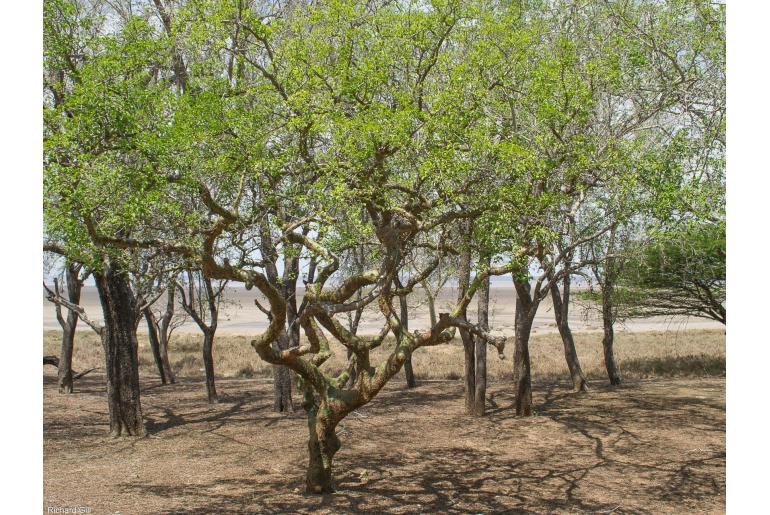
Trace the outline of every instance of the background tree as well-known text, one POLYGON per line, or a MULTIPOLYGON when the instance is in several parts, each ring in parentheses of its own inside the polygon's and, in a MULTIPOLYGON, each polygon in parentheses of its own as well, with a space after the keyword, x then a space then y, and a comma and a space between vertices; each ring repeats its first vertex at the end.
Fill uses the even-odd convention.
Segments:
POLYGON ((149 192, 153 181, 135 181, 139 174, 153 169, 146 156, 157 135, 154 129, 163 123, 168 98, 152 70, 158 68, 169 52, 152 37, 152 30, 144 19, 132 18, 119 33, 96 12, 84 12, 77 3, 53 0, 44 4, 45 67, 47 76, 56 76, 57 80, 46 83, 47 96, 44 105, 44 209, 47 237, 67 259, 80 262, 92 270, 102 306, 104 326, 92 326, 100 334, 104 350, 111 435, 144 435, 139 391, 136 328, 141 310, 130 284, 129 270, 138 270, 132 253, 106 245, 95 236, 100 233, 129 238, 133 235, 138 221, 161 206, 149 192))
MULTIPOLYGON (((71 310, 67 310, 66 317, 63 315, 61 305, 56 303, 56 314, 57 320, 62 328, 62 341, 60 355, 56 361, 59 393, 73 393, 73 374, 72 361, 74 349, 74 341, 78 318, 78 314, 71 310)), ((63 298, 60 280, 66 287, 66 300, 74 305, 79 305, 83 283, 90 273, 78 263, 68 262, 63 268, 60 278, 54 278, 54 296, 63 298)))
POLYGON ((703 224, 678 229, 659 235, 636 252, 632 253, 621 273, 615 291, 618 306, 625 317, 672 316, 676 315, 706 317, 726 324, 725 289, 725 224, 703 224))
POLYGON ((105 324, 101 325, 91 320, 81 306, 72 303, 62 297, 56 292, 46 288, 48 300, 75 313, 100 336, 105 357, 110 430, 110 436, 143 436, 145 432, 140 401, 137 347, 135 325, 136 311, 133 307, 134 299, 126 276, 112 265, 103 270, 93 272, 102 305, 105 324))
POLYGON ((175 384, 175 376, 168 355, 168 349, 173 331, 185 322, 176 310, 176 281, 170 278, 160 290, 165 296, 165 302, 159 313, 153 309, 153 304, 148 305, 142 310, 148 329, 148 335, 155 359, 160 375, 162 384, 175 384))
POLYGON ((227 281, 218 281, 214 287, 212 280, 204 276, 199 272, 187 271, 185 283, 177 282, 175 286, 179 293, 181 305, 185 311, 196 323, 203 334, 203 344, 202 349, 208 400, 211 405, 219 402, 215 384, 215 373, 213 355, 213 345, 221 306, 227 281))

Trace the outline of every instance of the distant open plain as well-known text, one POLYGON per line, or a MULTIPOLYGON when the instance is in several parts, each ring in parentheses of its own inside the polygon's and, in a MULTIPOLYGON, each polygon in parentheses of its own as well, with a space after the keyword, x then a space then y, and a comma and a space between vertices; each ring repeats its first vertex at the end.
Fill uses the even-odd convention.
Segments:
MULTIPOLYGON (((227 302, 222 311, 218 326, 218 334, 246 334, 259 332, 267 326, 267 319, 254 303, 255 297, 264 303, 264 299, 255 290, 249 291, 241 287, 227 289, 227 302)), ((660 331, 679 331, 689 329, 722 329, 723 325, 711 320, 698 318, 668 317, 654 317, 649 319, 637 319, 619 323, 617 329, 635 332, 660 331)), ((496 333, 513 336, 515 308, 515 290, 506 283, 493 285, 490 295, 490 325, 496 333)), ((576 332, 601 330, 601 320, 597 311, 573 300, 570 315, 571 329, 576 332)), ((410 330, 426 329, 429 325, 429 313, 424 294, 418 289, 410 298, 410 330)), ((541 304, 533 325, 533 334, 557 331, 549 296, 541 304)), ((93 320, 101 320, 101 308, 95 287, 86 285, 82 291, 81 304, 93 320)), ((373 305, 363 316, 359 333, 364 334, 377 334, 382 326, 382 317, 373 305)), ((437 312, 448 311, 453 307, 457 294, 456 288, 446 287, 436 301, 437 312)), ((43 298, 44 330, 59 329, 53 305, 43 298)), ((178 328, 179 332, 197 332, 198 328, 191 320, 187 320, 178 328)), ((472 302, 469 308, 469 316, 472 320, 476 315, 476 303, 472 302)), ((84 324, 80 324, 79 330, 91 330, 84 324)), ((144 324, 140 324, 140 332, 146 331, 144 324)))

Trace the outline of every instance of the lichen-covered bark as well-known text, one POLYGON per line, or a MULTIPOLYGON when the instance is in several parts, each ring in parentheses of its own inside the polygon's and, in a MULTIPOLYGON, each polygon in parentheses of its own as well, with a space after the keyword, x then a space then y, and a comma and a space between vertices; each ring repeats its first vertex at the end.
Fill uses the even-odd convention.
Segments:
POLYGON ((319 406, 314 403, 308 408, 308 422, 309 436, 308 445, 309 461, 306 478, 306 486, 308 493, 323 494, 334 492, 332 471, 333 457, 340 448, 340 442, 335 432, 335 425, 332 420, 328 405, 324 402, 319 406))

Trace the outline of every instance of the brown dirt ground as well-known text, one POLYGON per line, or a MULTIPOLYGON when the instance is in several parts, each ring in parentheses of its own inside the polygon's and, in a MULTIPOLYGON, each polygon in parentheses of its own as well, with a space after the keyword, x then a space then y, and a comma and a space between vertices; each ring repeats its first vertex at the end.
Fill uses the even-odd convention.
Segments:
POLYGON ((473 419, 463 413, 461 381, 425 382, 408 392, 397 379, 370 404, 346 419, 339 430, 342 446, 334 462, 338 493, 328 496, 307 496, 303 488, 307 428, 302 412, 287 416, 271 413, 271 385, 262 379, 219 379, 218 387, 223 402, 213 408, 206 405, 202 378, 182 378, 177 385, 162 386, 152 378, 143 381, 143 406, 150 436, 138 439, 110 439, 108 434, 104 379, 95 373, 78 381, 75 395, 58 395, 53 370, 46 369, 44 376, 44 513, 48 506, 90 506, 94 513, 340 513, 363 512, 386 513, 724 513, 725 505, 725 378, 663 378, 632 380, 615 389, 596 381, 588 394, 571 395, 565 383, 535 384, 536 417, 525 419, 513 417, 511 385, 499 380, 489 387, 491 409, 487 418, 473 419))

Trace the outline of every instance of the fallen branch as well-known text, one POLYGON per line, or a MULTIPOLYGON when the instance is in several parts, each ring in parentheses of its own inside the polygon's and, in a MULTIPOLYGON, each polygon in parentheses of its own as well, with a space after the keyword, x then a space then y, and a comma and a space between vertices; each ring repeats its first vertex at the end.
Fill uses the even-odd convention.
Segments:
MULTIPOLYGON (((54 366, 58 368, 59 366, 59 358, 53 355, 43 356, 43 364, 46 365, 46 364, 54 366)), ((73 370, 72 369, 73 376, 73 380, 79 379, 83 377, 89 373, 98 369, 96 368, 92 368, 85 371, 79 373, 73 370)))

